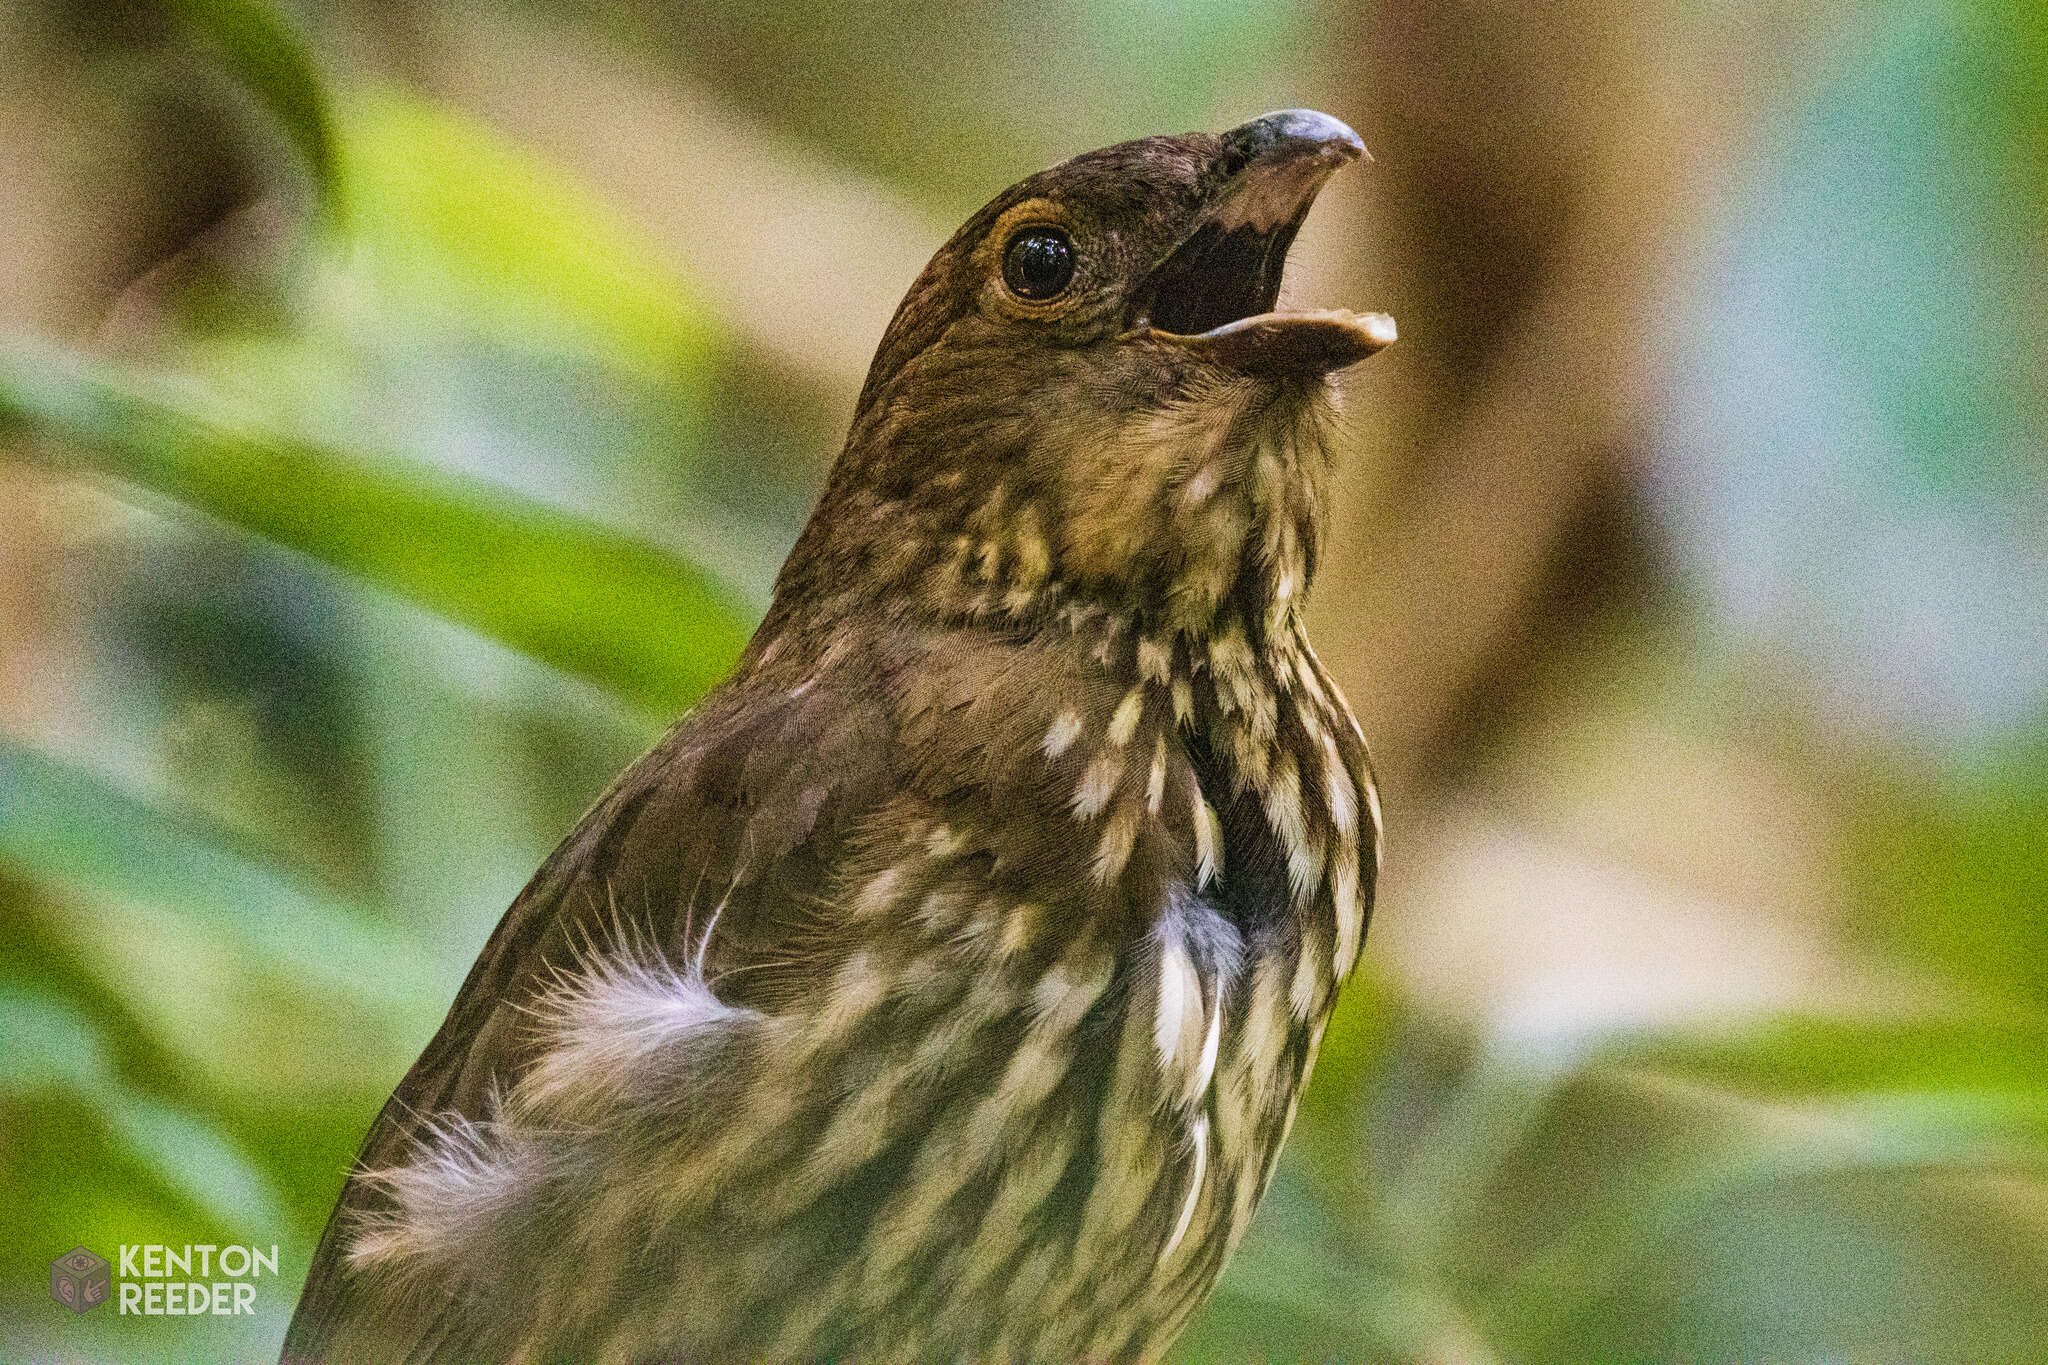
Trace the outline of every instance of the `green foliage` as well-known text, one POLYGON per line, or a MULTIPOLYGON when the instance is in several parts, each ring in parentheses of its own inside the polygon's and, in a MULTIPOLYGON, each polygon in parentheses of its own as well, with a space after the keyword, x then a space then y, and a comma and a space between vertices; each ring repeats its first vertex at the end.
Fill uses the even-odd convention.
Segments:
POLYGON ((298 35, 274 8, 258 0, 166 0, 166 5, 189 29, 215 46, 226 66, 264 106, 304 161, 322 198, 332 203, 337 196, 336 141, 329 99, 313 59, 298 35))
POLYGON ((2048 792, 2048 738, 2008 746, 1986 762, 1986 771, 1943 783, 1909 782, 1877 775, 1857 794, 1854 853, 1867 871, 1865 916, 1874 932, 1914 955, 1939 966, 1959 985, 2048 1008, 2048 792))
POLYGON ((528 350, 564 350, 649 382, 673 384, 704 364, 717 340, 686 282, 664 268, 642 233, 559 171, 446 109, 385 89, 349 99, 341 127, 342 178, 361 225, 348 244, 351 257, 374 277, 381 294, 429 317, 457 320, 468 330, 528 350))
POLYGON ((230 1002, 263 977, 291 991, 302 1011, 323 1000, 346 1012, 359 1049, 403 1062, 409 1032, 434 1009, 438 984, 407 935, 385 920, 237 847, 234 839, 193 816, 163 811, 72 765, 20 747, 0 745, 0 861, 10 872, 83 894, 93 902, 50 912, 51 934, 72 939, 75 954, 105 973, 105 984, 124 995, 127 1009, 152 1021, 152 1036, 225 1085, 236 1083, 227 1070, 256 1064, 242 1084, 260 1089, 274 1082, 276 1058, 251 1058, 220 993, 163 991, 163 983, 201 973, 214 978, 230 1002), (188 1021, 164 1012, 182 1007, 204 1011, 188 1021))
POLYGON ((186 1198, 194 1209, 221 1227, 278 1224, 278 1210, 262 1176, 210 1125, 127 1086, 107 1058, 104 1046, 83 1014, 61 1000, 11 989, 0 990, 0 1019, 10 1040, 21 1048, 30 1065, 6 1078, 5 1095, 16 1102, 35 1099, 47 1091, 59 1091, 92 1110, 108 1127, 116 1143, 125 1146, 172 1194, 186 1198))
POLYGON ((12 930, 0 952, 0 1027, 10 1061, 0 1076, 0 1117, 19 1138, 0 1163, 0 1241, 35 1252, 53 1240, 107 1247, 135 1241, 189 1242, 267 1239, 309 1245, 356 1139, 357 1118, 406 1063, 443 1003, 447 984, 413 935, 255 855, 201 818, 158 808, 73 765, 13 745, 0 748, 0 899, 12 930))
POLYGON ((199 404, 177 401, 167 389, 33 346, 0 356, 0 416, 57 438, 106 471, 315 558, 615 691, 656 713, 672 713, 690 703, 724 674, 750 629, 743 609, 705 571, 661 550, 469 480, 277 436, 248 434, 201 415, 199 404))
POLYGON ((1412 1029, 1383 1055, 1372 1084, 1351 1096, 1334 1122, 1293 1145, 1272 1197, 1278 1217, 1263 1217, 1185 1352, 1190 1359, 1229 1359, 1260 1348, 1278 1357, 1512 1360, 1806 1358, 2029 1358, 2048 1335, 2048 1303, 2035 1290, 2048 1280, 2048 1020, 1965 1014, 1867 1022, 1795 1018, 1740 1035, 1647 1037, 1560 1060, 1490 1054, 1412 1029))
MULTIPOLYGON (((657 448, 684 474, 692 460, 690 411, 721 340, 644 240, 579 186, 478 126, 392 90, 331 98, 287 26, 261 4, 189 2, 177 7, 273 115, 339 213, 321 215, 289 246, 269 300, 203 283, 167 322, 158 369, 121 368, 31 337, 0 342, 0 433, 56 466, 92 472, 98 485, 143 513, 143 545, 175 540, 202 564, 261 540, 304 556, 259 558, 267 576, 325 581, 314 596, 342 609, 286 631, 333 630, 356 705, 386 705, 365 749, 343 732, 309 751, 358 771, 295 768, 269 721, 237 741, 296 781, 363 786, 372 800, 368 830, 338 831, 340 866, 393 866, 415 838, 441 842, 503 827, 503 866, 528 871, 540 852, 520 841, 520 792, 506 788, 448 809, 447 776, 485 771, 543 709, 558 743, 602 753, 688 707, 731 666, 756 612, 702 557, 658 540, 660 488, 643 516, 578 505, 559 488, 515 489, 452 466, 419 420, 474 433, 477 419, 458 404, 479 386, 562 395, 547 463, 632 489, 603 459, 657 448), (443 705, 441 730, 409 729, 432 689, 418 673, 469 652, 490 640, 498 695, 443 705), (593 706, 570 677, 623 704, 593 706)), ((199 782, 163 787, 175 755, 148 738, 157 724, 182 724, 180 694, 99 697, 145 740, 140 752, 67 757, 0 743, 0 1031, 9 1061, 0 1073, 0 1241, 43 1260, 77 1243, 279 1241, 288 1277, 300 1274, 363 1128, 438 1018, 476 945, 475 911, 387 883, 345 894, 246 828, 262 811, 232 800, 220 810, 199 782)), ((291 1303, 289 1285, 259 1299, 259 1317, 175 1335, 104 1314, 67 1328, 66 1347, 96 1356, 209 1359, 274 1350, 291 1303)), ((210 723, 246 723, 296 701, 280 674, 257 671, 210 723)), ((0 1354, 43 1354, 46 1343, 0 1330, 0 1354)), ((472 866, 482 900, 500 906, 513 888, 472 866)), ((591 789, 535 795, 572 813, 591 789)))

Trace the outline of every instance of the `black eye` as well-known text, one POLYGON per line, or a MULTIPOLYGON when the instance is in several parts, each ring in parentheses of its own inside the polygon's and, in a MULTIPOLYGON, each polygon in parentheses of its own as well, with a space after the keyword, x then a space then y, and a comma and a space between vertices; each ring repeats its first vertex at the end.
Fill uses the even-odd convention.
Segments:
POLYGON ((1008 288, 1021 298, 1037 301, 1054 297, 1068 286, 1075 272, 1074 250, 1066 233, 1055 228, 1033 227, 1020 232, 1010 240, 1003 258, 1003 277, 1008 288))

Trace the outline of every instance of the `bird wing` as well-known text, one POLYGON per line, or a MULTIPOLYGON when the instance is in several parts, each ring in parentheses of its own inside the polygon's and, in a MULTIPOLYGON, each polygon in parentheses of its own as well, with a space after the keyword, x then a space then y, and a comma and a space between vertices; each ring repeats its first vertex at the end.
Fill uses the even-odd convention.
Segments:
POLYGON ((728 686, 624 774, 553 853, 509 907, 474 965, 442 1026, 374 1122, 318 1248, 283 1350, 285 1361, 471 1359, 485 1343, 465 1338, 453 1315, 432 1311, 394 1313, 391 1297, 367 1294, 350 1267, 351 1249, 392 1203, 389 1186, 378 1178, 414 1157, 423 1137, 475 1131, 493 1121, 495 1106, 543 1060, 536 1020, 553 991, 605 961, 669 973, 655 982, 680 1000, 689 980, 719 985, 715 1000, 735 1010, 766 1009, 804 987, 803 945, 834 868, 865 817, 887 798, 888 722, 873 689, 820 684, 771 691, 728 686))

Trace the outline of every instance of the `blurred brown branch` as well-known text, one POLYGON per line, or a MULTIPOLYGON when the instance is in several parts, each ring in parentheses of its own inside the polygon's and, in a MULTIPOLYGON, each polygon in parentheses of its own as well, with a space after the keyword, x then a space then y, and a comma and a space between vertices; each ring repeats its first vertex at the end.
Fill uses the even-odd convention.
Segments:
POLYGON ((1749 51, 1755 36, 1725 32, 1713 47, 1680 48, 1657 11, 1586 3, 1531 8, 1497 0, 1379 5, 1354 40, 1361 59, 1356 82, 1386 182, 1373 196, 1383 215, 1374 237, 1404 295, 1395 306, 1406 340, 1368 380, 1360 442, 1382 462, 1354 461, 1338 548, 1317 600, 1328 657, 1352 694, 1392 793, 1424 787, 1457 758, 1460 731, 1479 724, 1497 699, 1488 684, 1505 662, 1540 657, 1566 641, 1530 637, 1561 614, 1530 610, 1546 594, 1594 598, 1557 604, 1566 618, 1598 608, 1601 595, 1643 590, 1624 519, 1602 514, 1605 501, 1632 505, 1638 435, 1656 380, 1650 327, 1661 296, 1768 98, 1772 75, 1749 51))

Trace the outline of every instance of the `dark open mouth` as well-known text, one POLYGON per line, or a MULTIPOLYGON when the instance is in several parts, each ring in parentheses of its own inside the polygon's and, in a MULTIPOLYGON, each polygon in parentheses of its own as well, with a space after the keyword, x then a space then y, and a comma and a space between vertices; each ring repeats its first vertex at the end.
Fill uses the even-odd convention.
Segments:
POLYGON ((1225 157, 1237 165, 1190 234, 1154 271, 1134 310, 1133 325, 1200 353, 1212 362, 1251 373, 1328 373, 1371 354, 1394 340, 1393 320, 1381 314, 1356 314, 1340 310, 1275 312, 1288 252, 1323 183, 1337 170, 1365 154, 1357 135, 1341 122, 1313 111, 1290 110, 1264 116, 1223 135, 1225 157))
POLYGON ((1307 208, 1305 202, 1292 221, 1263 232, 1248 224, 1227 228, 1213 219, 1207 220, 1154 272, 1148 320, 1153 329, 1179 335, 1192 335, 1273 309, 1278 299, 1286 258, 1307 208))

